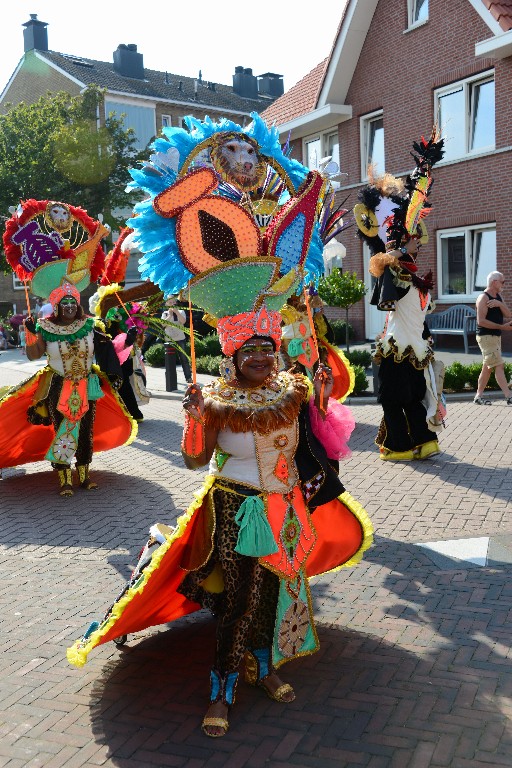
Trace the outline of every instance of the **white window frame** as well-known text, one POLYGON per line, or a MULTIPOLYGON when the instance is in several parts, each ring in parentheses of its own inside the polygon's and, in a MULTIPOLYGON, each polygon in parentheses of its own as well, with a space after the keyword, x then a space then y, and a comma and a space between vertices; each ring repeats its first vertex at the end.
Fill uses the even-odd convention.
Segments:
POLYGON ((12 277, 13 287, 14 290, 19 291, 24 290, 24 283, 13 273, 12 277))
MULTIPOLYGON (((371 123, 384 118, 384 113, 382 109, 366 114, 360 118, 360 135, 361 169, 361 181, 366 182, 368 179, 368 172, 369 158, 368 154, 369 132, 369 128, 371 123)), ((381 168, 377 168, 378 173, 382 175, 385 171, 385 167, 381 168)))
POLYGON ((167 127, 172 127, 172 119, 171 115, 166 114, 162 114, 161 117, 161 126, 162 128, 167 127))
MULTIPOLYGON (((446 158, 446 161, 453 162, 471 156, 487 153, 496 149, 496 138, 494 135, 494 142, 485 146, 479 147, 475 149, 470 149, 474 121, 472 112, 475 101, 471 98, 473 90, 476 85, 481 85, 491 81, 495 82, 495 70, 492 69, 450 84, 434 91, 434 114, 440 114, 440 98, 462 89, 464 97, 464 136, 458 141, 458 145, 461 149, 461 153, 457 156, 446 158)), ((440 125, 442 135, 446 136, 450 136, 450 125, 440 125)), ((496 116, 496 103, 495 105, 495 118, 496 116)))
POLYGON ((420 20, 415 20, 416 13, 418 2, 418 0, 407 0, 408 29, 412 29, 427 23, 429 19, 429 15, 428 0, 426 0, 427 4, 427 18, 420 20))
MULTIPOLYGON (((472 292, 468 290, 473 279, 472 272, 474 268, 473 261, 473 252, 475 233, 487 230, 492 230, 496 232, 496 222, 472 225, 450 229, 437 230, 437 263, 438 285, 438 301, 443 302, 449 302, 469 300, 473 302, 481 292, 480 288, 472 292), (464 247, 466 288, 465 293, 442 293, 443 283, 442 248, 442 241, 451 237, 461 237, 462 235, 465 239, 464 247)), ((488 270, 486 274, 497 269, 496 263, 493 268, 488 270)))
MULTIPOLYGON (((337 126, 333 126, 331 129, 307 136, 303 140, 303 147, 302 151, 304 164, 308 167, 307 145, 314 141, 320 141, 320 155, 317 162, 329 155, 329 138, 335 134, 337 138, 338 148, 338 156, 336 157, 332 156, 332 161, 337 163, 341 172, 340 150, 339 139, 339 132, 337 126)), ((337 190, 340 186, 340 181, 332 181, 331 183, 334 190, 337 190)), ((311 168, 311 170, 317 170, 312 168, 311 168)))

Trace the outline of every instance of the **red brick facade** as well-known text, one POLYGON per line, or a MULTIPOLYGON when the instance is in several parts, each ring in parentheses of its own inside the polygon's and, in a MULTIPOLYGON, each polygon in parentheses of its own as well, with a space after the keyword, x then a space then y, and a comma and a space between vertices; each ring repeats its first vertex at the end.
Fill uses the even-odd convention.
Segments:
MULTIPOLYGON (((505 300, 512 306, 512 228, 510 224, 510 182, 512 166, 512 57, 494 59, 475 56, 475 44, 492 37, 492 32, 468 0, 429 0, 429 20, 415 28, 407 29, 407 0, 380 0, 374 14, 344 102, 352 106, 353 117, 338 125, 341 170, 348 175, 337 195, 340 201, 349 196, 346 207, 355 205, 361 184, 360 118, 382 109, 384 127, 385 169, 398 176, 412 169, 414 163, 410 154, 412 142, 429 132, 437 117, 434 113, 434 89, 492 69, 495 74, 495 150, 472 158, 468 157, 434 169, 435 181, 431 197, 433 209, 427 220, 430 241, 419 253, 425 271, 432 269, 437 283, 436 232, 440 229, 496 222, 497 238, 497 269, 506 274, 505 300)), ((362 246, 352 227, 340 237, 347 250, 343 268, 364 275, 362 246)), ((366 337, 364 302, 350 310, 351 321, 359 339, 366 337)), ((302 139, 294 141, 293 156, 302 160, 302 139)), ((512 334, 504 334, 504 348, 512 350, 512 334)), ((463 298, 452 303, 474 304, 473 300, 463 298)), ((271 108, 278 113, 279 99, 271 108)), ((448 124, 443 130, 448 135, 451 128, 448 124)), ((450 305, 444 302, 440 310, 450 305)))

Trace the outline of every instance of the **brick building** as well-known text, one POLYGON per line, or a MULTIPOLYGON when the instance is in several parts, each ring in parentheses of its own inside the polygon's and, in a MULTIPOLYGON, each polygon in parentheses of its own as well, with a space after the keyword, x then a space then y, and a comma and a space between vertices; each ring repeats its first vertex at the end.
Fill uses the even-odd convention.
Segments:
MULTIPOLYGON (((214 120, 226 118, 242 125, 250 122, 250 112, 261 112, 283 93, 283 76, 270 72, 257 76, 248 68, 235 66, 232 86, 202 80, 200 72, 196 78, 151 70, 144 67, 143 56, 134 44, 118 45, 111 62, 103 62, 49 50, 47 24, 32 14, 30 20, 24 24, 24 54, 0 96, 0 112, 5 112, 8 104, 32 103, 49 92, 65 91, 78 96, 90 83, 106 89, 103 114, 99 116, 101 122, 111 112, 125 115, 124 123, 135 130, 138 148, 143 149, 166 126, 181 126, 184 116, 191 115, 203 120, 207 114, 214 120)), ((25 305, 23 286, 13 276, 0 275, 0 315, 16 305, 19 312, 25 305)), ((139 281, 135 262, 128 267, 127 282, 131 279, 139 281)), ((95 218, 99 212, 91 211, 95 218)))
MULTIPOLYGON (((291 135, 294 156, 312 167, 325 155, 333 155, 345 173, 338 190, 339 202, 348 197, 346 207, 355 205, 370 160, 377 164, 377 169, 402 177, 415 166, 410 154, 412 142, 429 132, 436 119, 446 139, 446 157, 434 168, 433 211, 426 220, 430 239, 420 252, 422 270, 432 269, 435 279, 434 297, 439 311, 453 304, 474 304, 489 272, 497 269, 506 275, 505 299, 512 305, 512 237, 509 184, 512 168, 512 0, 495 3, 483 0, 347 0, 329 58, 264 111, 263 118, 278 125, 283 142, 291 135)), ((351 310, 351 321, 359 339, 374 337, 382 328, 383 315, 369 305, 368 296, 351 310)), ((371 287, 367 269, 368 257, 353 228, 340 235, 346 250, 344 268, 356 272, 371 287)), ((503 334, 504 349, 512 349, 512 334, 503 334)))

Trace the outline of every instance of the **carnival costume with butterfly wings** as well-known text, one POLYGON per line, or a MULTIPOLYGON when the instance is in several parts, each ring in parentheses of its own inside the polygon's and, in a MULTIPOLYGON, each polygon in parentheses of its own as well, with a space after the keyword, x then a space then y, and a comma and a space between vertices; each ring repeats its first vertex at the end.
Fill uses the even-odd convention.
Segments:
POLYGON ((310 402, 310 386, 306 377, 275 369, 262 386, 242 389, 237 383, 233 355, 252 337, 271 339, 276 352, 281 345, 281 307, 303 280, 316 280, 322 269, 322 246, 317 219, 327 191, 328 181, 282 153, 276 129, 268 129, 257 114, 245 130, 233 123, 187 120, 188 129, 164 129, 166 139, 157 139, 150 162, 132 174, 135 184, 151 198, 136 207, 136 216, 128 222, 143 256, 141 262, 142 276, 159 285, 167 295, 179 293, 201 308, 217 330, 224 355, 220 378, 203 388, 205 416, 194 418, 186 412, 182 450, 188 457, 202 455, 205 429, 216 430, 217 442, 204 485, 173 530, 156 524, 131 581, 105 617, 68 650, 68 661, 80 667, 94 646, 149 626, 167 622, 207 605, 218 617, 216 662, 212 675, 212 699, 232 704, 240 662, 247 651, 246 668, 256 681, 293 657, 312 653, 318 648, 307 577, 357 563, 371 542, 371 525, 364 510, 344 489, 336 472, 337 460, 348 452, 346 442, 354 425, 349 409, 331 399, 324 421, 310 402))
POLYGON ((371 253, 369 271, 376 280, 371 303, 387 313, 384 330, 377 339, 375 359, 379 364, 379 384, 378 401, 385 412, 375 442, 380 448, 380 459, 406 461, 427 458, 438 453, 437 431, 441 428, 445 411, 439 384, 433 369, 434 354, 425 316, 435 308, 430 292, 433 285, 432 272, 419 276, 415 255, 408 252, 410 243, 425 244, 428 240, 425 218, 431 207, 427 199, 432 183, 432 166, 443 157, 443 142, 434 127, 430 137, 413 144, 416 167, 404 181, 387 174, 377 178, 369 168, 370 183, 359 194, 361 202, 353 208, 359 235, 368 245, 371 253))
POLYGON ((33 359, 47 354, 48 364, 28 380, 6 392, 0 401, 0 468, 47 459, 59 473, 61 495, 70 496, 73 492, 71 464, 74 459, 80 485, 88 490, 97 486, 89 479, 89 466, 94 451, 108 450, 134 440, 137 428, 106 377, 118 382, 121 372, 111 341, 94 327, 94 318, 82 314, 79 293, 101 274, 105 258, 101 240, 109 232, 100 222, 92 219, 84 210, 60 202, 28 200, 21 203, 6 225, 4 244, 7 259, 20 280, 30 285, 30 292, 52 303, 53 315, 36 322, 27 322, 27 354, 37 349, 33 359), (60 313, 62 306, 69 301, 77 304, 77 315, 71 323, 63 324, 60 313))

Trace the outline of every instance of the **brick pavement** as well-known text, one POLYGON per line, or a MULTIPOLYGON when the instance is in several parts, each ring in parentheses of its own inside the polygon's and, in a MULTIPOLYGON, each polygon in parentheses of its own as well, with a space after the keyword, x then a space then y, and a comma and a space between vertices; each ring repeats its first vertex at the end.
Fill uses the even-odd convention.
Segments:
MULTIPOLYGON (((69 667, 64 649, 103 611, 128 576, 153 521, 171 522, 186 506, 203 475, 185 470, 179 454, 181 373, 178 393, 165 393, 162 371, 150 371, 149 387, 155 392, 134 445, 96 457, 93 468, 101 489, 61 500, 48 464, 42 463, 6 470, 0 484, 0 598, 2 631, 0 637, 0 768, 94 768, 98 766, 203 768, 356 768, 485 768, 512 765, 512 672, 509 643, 512 608, 511 566, 487 568, 449 562, 441 569, 416 543, 440 539, 512 535, 511 504, 512 409, 497 401, 491 408, 477 409, 468 401, 450 403, 448 427, 441 436, 443 455, 419 464, 380 463, 373 442, 381 409, 371 402, 351 404, 358 424, 352 439, 353 457, 341 466, 345 486, 367 509, 376 527, 375 544, 359 567, 316 579, 313 590, 321 647, 319 653, 284 668, 297 693, 296 702, 282 707, 241 683, 229 733, 223 740, 206 739, 198 729, 205 707, 213 642, 213 623, 205 612, 132 636, 122 650, 111 644, 95 650, 83 670, 69 667)), ((33 368, 14 351, 0 356, 0 385, 19 382, 33 368)))

